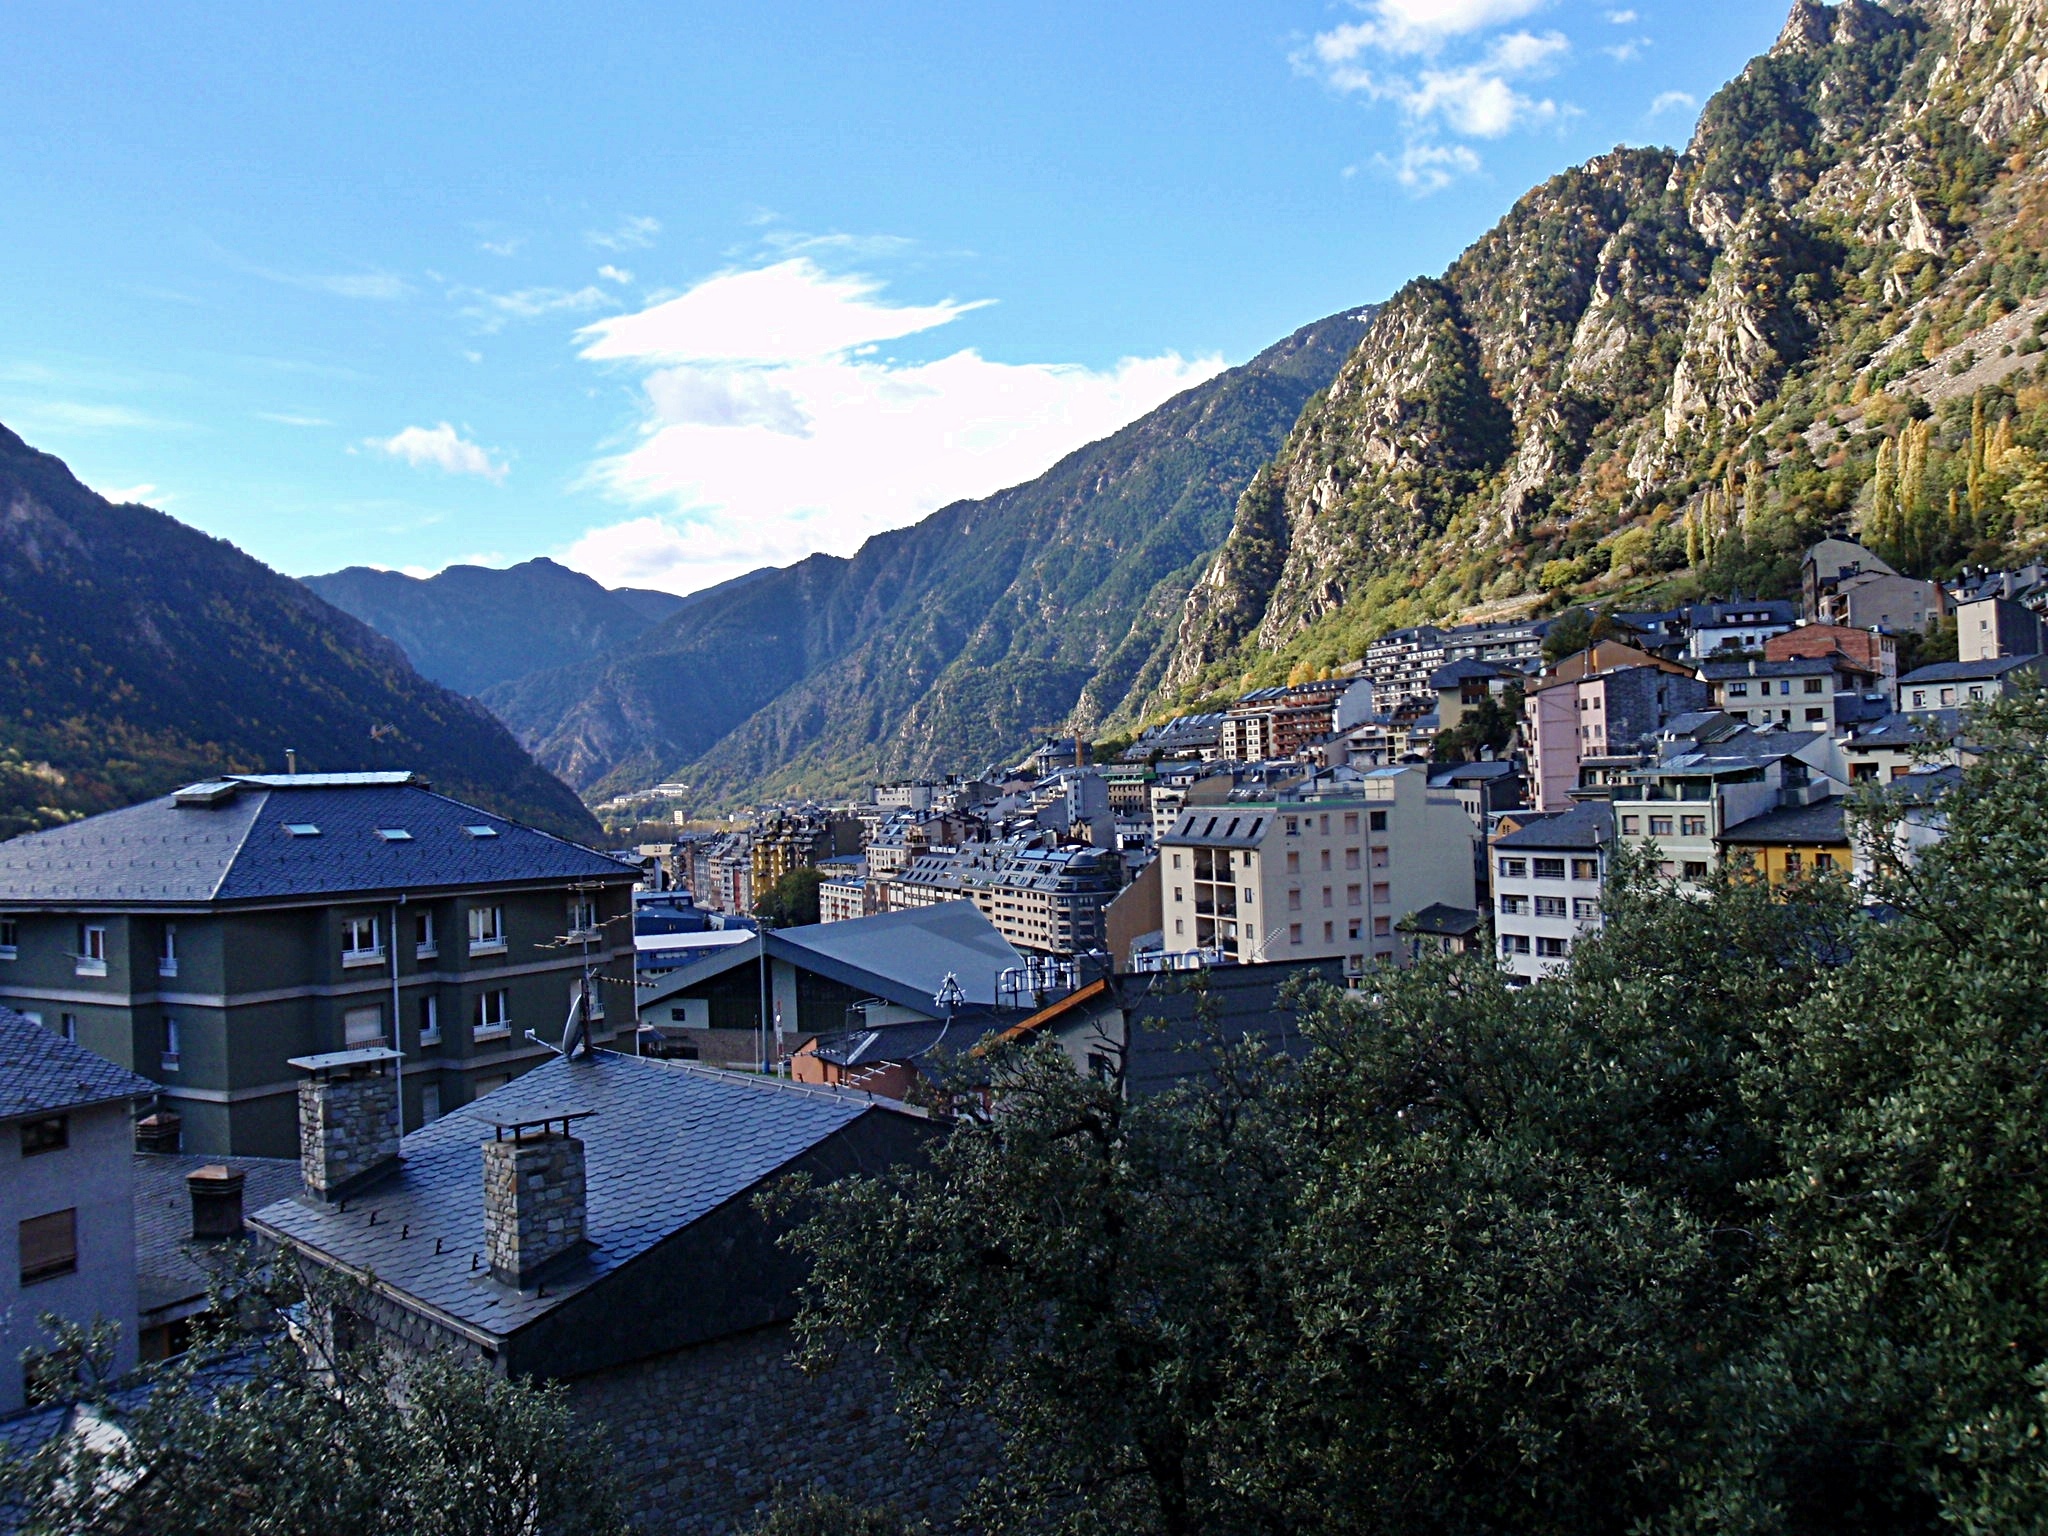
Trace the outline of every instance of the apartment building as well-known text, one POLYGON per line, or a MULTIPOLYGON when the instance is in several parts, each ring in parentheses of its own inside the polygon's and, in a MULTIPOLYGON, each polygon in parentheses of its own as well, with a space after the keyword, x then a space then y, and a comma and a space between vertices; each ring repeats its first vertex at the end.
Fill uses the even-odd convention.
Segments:
POLYGON ((1021 950, 1040 954, 1073 955, 1101 949, 1108 939, 1104 912, 1122 888, 1122 864, 1115 850, 1084 846, 1047 847, 1012 840, 923 854, 890 880, 887 901, 892 912, 970 899, 1002 937, 1021 950))
POLYGON ((1792 628, 1799 614, 1796 605, 1788 601, 1738 599, 1730 602, 1695 605, 1687 615, 1690 632, 1685 654, 1692 660, 1702 660, 1726 653, 1760 651, 1767 640, 1792 628))
POLYGON ((1813 622, 1804 624, 1765 640, 1762 657, 1768 661, 1831 656, 1837 652, 1859 669, 1878 678, 1878 686, 1895 697, 1898 669, 1897 637, 1887 631, 1813 622))
MULTIPOLYGON (((560 1039, 588 957, 603 977, 631 975, 633 866, 438 794, 410 773, 242 775, 189 786, 172 795, 0 844, 0 999, 96 1053, 157 1082, 162 1100, 181 1116, 188 1151, 283 1156, 297 1145, 294 1057, 373 1045, 404 1052, 404 1123, 417 1126, 511 1079, 550 1053, 525 1033, 560 1039)), ((630 985, 600 980, 592 1001, 597 1033, 633 1015, 630 985)))
POLYGON ((1710 705, 1754 726, 1771 725, 1833 735, 1845 720, 1861 721, 1863 692, 1881 687, 1880 676, 1837 651, 1823 655, 1790 657, 1778 660, 1750 658, 1702 663, 1701 674, 1711 691, 1710 705))
POLYGON ((1538 810, 1567 810, 1574 790, 1581 787, 1581 763, 1633 752, 1673 717, 1705 708, 1710 690, 1689 669, 1615 642, 1604 642, 1567 660, 1526 696, 1524 721, 1531 748, 1531 774, 1538 810))
POLYGON ((1614 841, 1614 808, 1604 801, 1587 801, 1560 812, 1513 817, 1514 827, 1494 838, 1490 850, 1492 917, 1500 961, 1514 985, 1526 985, 1563 966, 1581 935, 1599 926, 1608 850, 1614 841))
POLYGON ((1910 714, 1963 708, 1989 702, 2023 680, 2039 680, 2048 662, 2043 656, 2012 656, 1932 665, 1915 670, 1899 680, 1899 709, 1910 714))
POLYGON ((1725 835, 1740 824, 1779 808, 1807 805, 1846 792, 1845 775, 1833 740, 1825 733, 1745 728, 1711 741, 1687 740, 1669 744, 1663 757, 1611 791, 1618 844, 1634 847, 1655 843, 1660 873, 1685 885, 1705 880, 1722 859, 1725 835))
POLYGON ((1436 903, 1468 909, 1473 903, 1473 824, 1454 794, 1433 789, 1420 765, 1376 769, 1314 798, 1273 797, 1186 809, 1160 845, 1164 950, 1203 953, 1240 963, 1341 958, 1349 974, 1360 974, 1369 962, 1398 960, 1404 951, 1394 926, 1399 918, 1436 903))

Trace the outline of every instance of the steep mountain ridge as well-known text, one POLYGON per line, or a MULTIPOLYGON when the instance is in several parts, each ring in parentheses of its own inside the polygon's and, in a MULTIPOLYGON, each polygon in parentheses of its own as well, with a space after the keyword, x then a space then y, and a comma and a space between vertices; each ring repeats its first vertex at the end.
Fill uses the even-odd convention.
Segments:
POLYGON ((1126 714, 1159 683, 1186 587, 1223 536, 1236 495, 1363 334, 1367 312, 1351 311, 1304 328, 1243 365, 1189 390, 1107 439, 1074 452, 1032 483, 941 509, 914 526, 873 537, 850 559, 819 555, 698 604, 600 658, 503 684, 483 695, 546 763, 593 799, 681 777, 712 801, 794 789, 840 789, 872 776, 980 765, 1026 745, 1032 733, 1073 717, 1094 723, 1126 714))
MULTIPOLYGON (((590 577, 543 557, 501 569, 457 564, 427 578, 362 566, 301 578, 315 593, 397 643, 424 677, 471 696, 531 673, 570 664, 627 643, 694 600, 661 591, 606 588, 590 577)), ((761 572, 733 579, 743 583, 761 572)))
MULTIPOLYGON (((1896 434, 1904 400, 1881 393, 1916 364, 2034 299, 2044 288, 2041 145, 2048 101, 2043 2, 1797 0, 1776 45, 1709 101, 1687 150, 1617 149, 1536 187, 1438 279, 1417 279, 1386 305, 1331 387, 1240 499, 1228 540, 1191 591, 1155 709, 1243 682, 1338 665, 1396 624, 1619 590, 1645 575, 1701 585, 1783 580, 1788 549, 1823 524, 1861 523, 1871 506, 1879 438, 1896 434), (1824 443, 1789 444, 1830 409, 1839 415, 1824 443), (1615 539, 1642 530, 1617 560, 1615 539)), ((1928 545, 1954 554, 1989 524, 1928 545)), ((2032 537, 2011 515, 1997 539, 2032 537)), ((1970 513, 1984 511, 1974 477, 1970 513)))
POLYGON ((425 773, 440 790, 565 835, 594 838, 598 826, 568 788, 539 768, 487 710, 418 676, 390 641, 234 547, 143 506, 111 504, 78 481, 61 462, 0 427, 0 746, 0 837, 112 808, 219 771, 281 771, 289 747, 305 771, 408 768, 425 773))

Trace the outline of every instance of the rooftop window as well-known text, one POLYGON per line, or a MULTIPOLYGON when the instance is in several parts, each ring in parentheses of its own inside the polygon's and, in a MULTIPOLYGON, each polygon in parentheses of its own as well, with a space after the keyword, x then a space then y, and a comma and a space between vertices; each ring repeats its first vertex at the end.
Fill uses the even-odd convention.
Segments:
POLYGON ((376 836, 387 842, 399 842, 412 840, 412 835, 409 830, 401 828, 380 828, 375 829, 376 836))
POLYGON ((318 825, 309 823, 286 824, 285 829, 291 837, 314 837, 321 835, 321 830, 318 825))
POLYGON ((463 827, 464 832, 471 837, 477 839, 495 838, 499 835, 498 830, 494 827, 486 825, 472 825, 463 827))

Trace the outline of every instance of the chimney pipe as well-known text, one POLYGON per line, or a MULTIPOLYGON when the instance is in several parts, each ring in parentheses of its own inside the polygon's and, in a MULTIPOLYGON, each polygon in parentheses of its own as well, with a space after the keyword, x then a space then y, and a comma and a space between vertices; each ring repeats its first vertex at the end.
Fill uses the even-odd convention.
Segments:
POLYGON ((501 1122, 493 1139, 482 1142, 485 1248, 493 1278, 508 1286, 527 1287, 552 1261, 584 1248, 587 1235, 587 1198, 584 1143, 569 1132, 569 1120, 584 1112, 559 1110, 534 1112, 548 1115, 547 1121, 501 1122))
POLYGON ((181 1117, 176 1111, 159 1109, 134 1123, 136 1151, 148 1153, 175 1154, 180 1150, 182 1124, 181 1117))
POLYGON ((222 1164, 210 1164, 189 1173, 186 1178, 192 1209, 192 1238, 204 1241, 233 1240, 243 1237, 243 1188, 245 1175, 222 1164))
POLYGON ((302 1179, 307 1196, 322 1202, 338 1201, 397 1167, 401 1155, 396 1080, 390 1068, 400 1053, 385 1047, 370 1047, 289 1059, 308 1074, 299 1087, 299 1125, 302 1179))

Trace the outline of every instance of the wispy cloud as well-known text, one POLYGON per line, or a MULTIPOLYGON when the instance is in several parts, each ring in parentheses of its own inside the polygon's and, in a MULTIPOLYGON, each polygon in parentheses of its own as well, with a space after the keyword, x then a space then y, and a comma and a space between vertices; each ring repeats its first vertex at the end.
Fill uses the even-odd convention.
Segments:
POLYGON ((0 403, 0 414, 12 423, 32 431, 62 430, 85 431, 114 430, 184 430, 187 424, 123 405, 56 399, 36 398, 0 403))
POLYGON ((315 416, 273 412, 256 412, 256 416, 260 419, 283 425, 306 428, 323 427, 334 425, 329 419, 315 416))
POLYGON ((1073 449, 1113 431, 1222 367, 1220 358, 1132 357, 1107 368, 992 362, 970 348, 925 362, 890 357, 887 344, 948 326, 986 301, 891 302, 872 276, 833 272, 799 257, 715 274, 672 299, 588 326, 579 334, 584 358, 634 373, 641 415, 631 445, 591 466, 590 481, 638 510, 624 521, 587 532, 561 558, 605 581, 689 590, 763 564, 789 562, 817 550, 848 554, 872 533, 900 526, 950 501, 1028 480, 1073 449))
POLYGON ((1556 124, 1575 113, 1570 105, 1525 89, 1528 83, 1549 76, 1570 52, 1570 42, 1558 31, 1498 30, 1541 9, 1545 0, 1370 0, 1363 19, 1319 33, 1293 59, 1297 68, 1342 93, 1392 105, 1399 114, 1404 145, 1401 155, 1374 157, 1404 185, 1424 194, 1481 169, 1480 157, 1468 146, 1445 142, 1446 137, 1483 140, 1556 124))
POLYGON ((1616 25, 1631 25, 1638 21, 1639 17, 1637 12, 1632 9, 1619 9, 1606 11, 1606 20, 1610 23, 1616 25))
POLYGON ((632 272, 610 263, 599 266, 598 275, 608 281, 623 285, 633 283, 634 277, 632 272))
POLYGON ((586 231, 585 240, 594 247, 615 252, 643 249, 652 246, 662 227, 658 219, 645 216, 628 216, 611 230, 586 231))
POLYGON ((1675 112, 1695 112, 1698 107, 1698 100, 1689 93, 1679 90, 1668 90, 1658 94, 1651 103, 1649 113, 1653 118, 1675 112))
POLYGON ((417 467, 433 467, 450 474, 478 476, 502 484, 509 467, 492 457, 492 452, 461 436, 452 425, 445 421, 432 428, 410 426, 387 438, 365 439, 362 446, 417 467))
POLYGON ((152 504, 152 499, 158 496, 158 487, 152 483, 143 483, 129 487, 100 489, 99 494, 107 501, 116 505, 139 504, 152 504))
POLYGON ((495 332, 511 321, 536 319, 550 315, 584 313, 617 305, 619 300, 613 293, 594 284, 575 289, 540 286, 501 293, 465 286, 450 288, 450 296, 462 303, 461 314, 487 332, 495 332))
POLYGON ((498 239, 486 239, 479 242, 478 249, 487 254, 503 258, 514 256, 525 243, 525 236, 509 236, 498 239))

